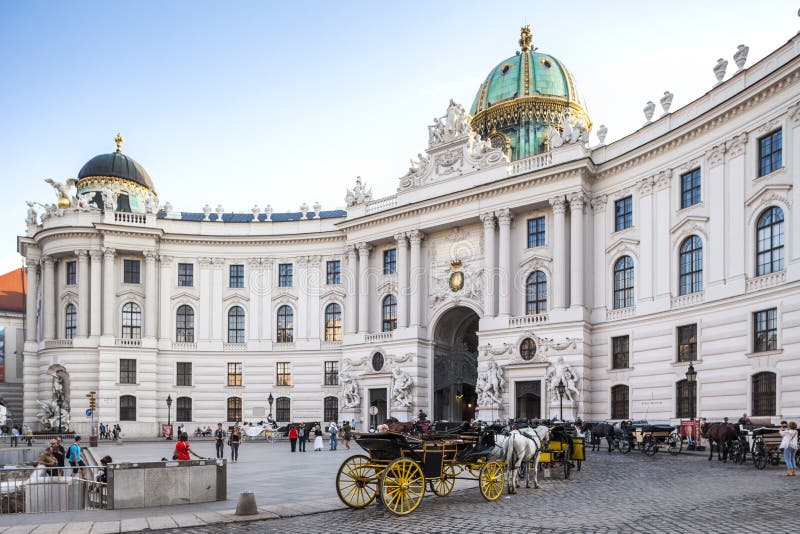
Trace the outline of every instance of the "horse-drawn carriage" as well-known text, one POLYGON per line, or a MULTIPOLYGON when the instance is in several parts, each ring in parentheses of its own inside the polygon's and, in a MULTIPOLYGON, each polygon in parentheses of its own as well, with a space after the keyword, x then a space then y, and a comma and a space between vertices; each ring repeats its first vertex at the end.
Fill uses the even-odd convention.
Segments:
POLYGON ((682 439, 679 432, 675 427, 668 425, 650 424, 646 422, 636 422, 629 425, 629 430, 632 434, 636 446, 648 456, 654 456, 663 445, 671 455, 678 455, 682 450, 682 439))
POLYGON ((451 492, 457 479, 478 480, 480 492, 485 499, 491 501, 497 500, 502 492, 505 479, 505 464, 501 461, 488 459, 495 448, 494 432, 429 435, 423 439, 393 432, 360 434, 354 439, 370 456, 358 455, 346 459, 339 469, 336 480, 337 493, 342 501, 351 508, 363 508, 378 498, 389 511, 397 515, 405 515, 412 512, 420 505, 427 487, 437 496, 446 496, 451 492), (460 476, 466 472, 471 476, 460 476))
MULTIPOLYGON (((744 452, 741 456, 746 456, 746 450, 749 449, 754 466, 758 469, 763 469, 769 464, 778 466, 781 462, 782 454, 780 446, 782 441, 782 437, 779 432, 780 428, 776 426, 762 426, 760 427, 748 428, 742 427, 740 434, 742 440, 744 452)), ((797 451, 795 461, 800 460, 800 451, 797 451)), ((744 463, 745 459, 740 462, 736 463, 744 463)))
POLYGON ((580 472, 582 462, 585 461, 585 444, 584 437, 580 436, 574 426, 567 424, 556 424, 550 428, 549 440, 539 455, 539 463, 540 469, 563 469, 564 479, 569 479, 574 464, 580 472))

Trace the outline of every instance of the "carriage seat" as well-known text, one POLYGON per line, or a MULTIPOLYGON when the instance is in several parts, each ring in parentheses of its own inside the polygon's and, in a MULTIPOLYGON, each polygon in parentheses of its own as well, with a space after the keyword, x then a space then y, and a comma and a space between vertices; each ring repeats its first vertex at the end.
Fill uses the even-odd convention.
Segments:
POLYGON ((495 440, 495 434, 491 432, 488 432, 483 434, 477 442, 471 447, 465 449, 460 452, 457 457, 460 461, 464 461, 466 462, 478 460, 490 454, 494 450, 496 445, 495 440))

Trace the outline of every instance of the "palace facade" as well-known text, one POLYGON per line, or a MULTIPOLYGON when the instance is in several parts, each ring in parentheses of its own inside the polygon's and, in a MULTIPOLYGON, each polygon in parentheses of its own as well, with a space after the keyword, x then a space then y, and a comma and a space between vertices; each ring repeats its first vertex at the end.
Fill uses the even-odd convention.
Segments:
POLYGON ((122 137, 117 137, 117 151, 92 158, 71 182, 53 183, 58 201, 40 214, 32 204, 18 250, 26 258, 28 282, 24 351, 24 418, 34 425, 42 405, 60 397, 76 431, 88 431, 88 391, 97 392, 95 422, 120 423, 127 435, 154 435, 167 419, 194 427, 224 421, 302 421, 355 419, 360 426, 393 416, 406 421, 423 409, 431 418, 452 420, 558 416, 591 420, 646 419, 672 422, 695 415, 716 418, 746 413, 776 419, 800 414, 800 232, 793 218, 800 196, 794 184, 800 159, 800 37, 796 37, 747 69, 745 47, 733 57, 738 69, 725 78, 727 63, 714 68, 719 83, 682 109, 670 110, 671 95, 665 93, 659 114, 649 102, 641 130, 605 145, 606 128, 597 128, 599 144, 589 145, 592 123, 570 73, 560 61, 533 48, 529 30, 523 29, 517 52, 490 71, 469 111, 453 101, 428 129, 429 143, 399 180, 397 194, 375 200, 360 179, 346 194, 346 210, 324 211, 319 204, 289 214, 256 207, 244 214, 207 206, 200 212, 182 212, 159 202, 154 183, 142 166, 122 152, 122 137), (686 380, 690 364, 697 380, 686 380))

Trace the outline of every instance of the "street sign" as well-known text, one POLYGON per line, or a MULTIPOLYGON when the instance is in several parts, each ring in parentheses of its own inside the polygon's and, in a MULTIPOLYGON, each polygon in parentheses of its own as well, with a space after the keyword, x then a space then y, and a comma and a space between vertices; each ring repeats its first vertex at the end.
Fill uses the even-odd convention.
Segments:
POLYGON ((92 417, 93 413, 94 412, 90 409, 87 409, 85 413, 86 415, 86 417, 92 417))
POLYGON ((369 414, 373 416, 378 414, 378 408, 375 406, 371 406, 369 409, 369 414))

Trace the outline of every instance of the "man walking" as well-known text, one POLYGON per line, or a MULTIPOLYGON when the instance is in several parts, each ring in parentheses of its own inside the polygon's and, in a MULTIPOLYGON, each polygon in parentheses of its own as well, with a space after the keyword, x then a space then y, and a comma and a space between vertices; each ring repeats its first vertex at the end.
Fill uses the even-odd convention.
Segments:
POLYGON ((330 424, 329 428, 330 436, 330 451, 335 451, 337 444, 337 437, 338 427, 334 421, 330 424))
POLYGON ((305 424, 301 422, 298 429, 298 442, 300 452, 306 452, 306 433, 305 424))
POLYGON ((18 426, 13 426, 11 430, 10 446, 13 447, 17 447, 18 445, 18 441, 20 433, 17 427, 18 426))
POLYGON ((226 437, 226 433, 223 429, 221 423, 218 423, 218 427, 214 434, 215 438, 216 452, 216 458, 224 458, 224 438, 226 437))
POLYGON ((80 443, 81 439, 80 435, 75 435, 74 442, 69 448, 68 453, 69 462, 73 469, 73 475, 77 474, 80 466, 81 478, 86 479, 85 469, 82 468, 86 466, 81 457, 81 451, 82 451, 80 443))

